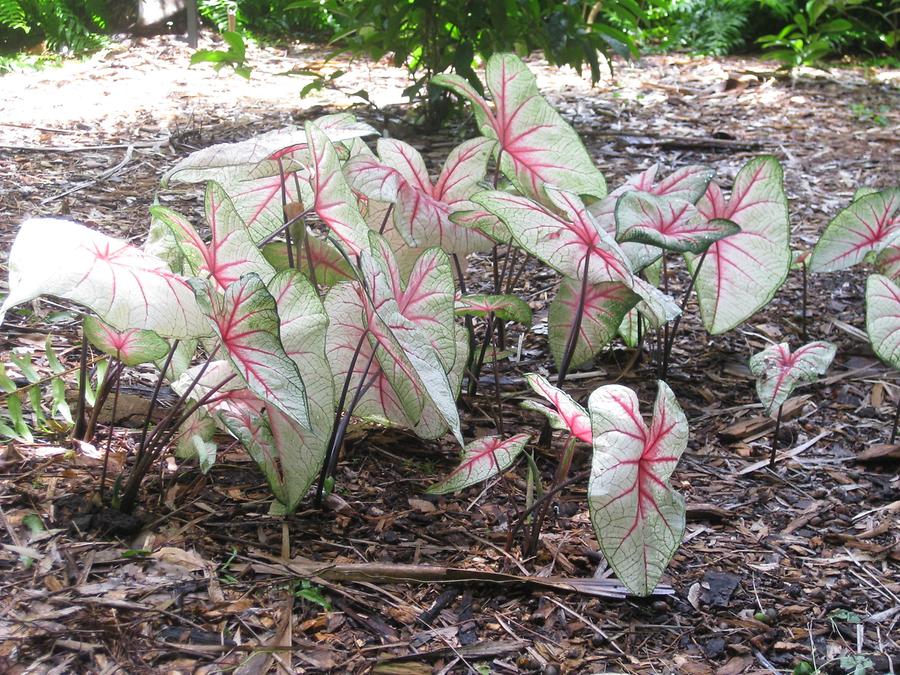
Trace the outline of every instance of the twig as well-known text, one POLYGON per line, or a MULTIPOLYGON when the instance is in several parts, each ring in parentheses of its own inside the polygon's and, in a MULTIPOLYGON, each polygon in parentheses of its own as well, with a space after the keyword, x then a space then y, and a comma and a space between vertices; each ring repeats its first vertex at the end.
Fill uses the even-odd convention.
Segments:
POLYGON ((94 185, 107 179, 113 176, 126 166, 130 162, 133 155, 134 146, 128 145, 125 156, 120 163, 98 175, 97 177, 77 184, 67 190, 52 196, 46 198, 41 201, 42 206, 46 204, 73 193, 94 185))

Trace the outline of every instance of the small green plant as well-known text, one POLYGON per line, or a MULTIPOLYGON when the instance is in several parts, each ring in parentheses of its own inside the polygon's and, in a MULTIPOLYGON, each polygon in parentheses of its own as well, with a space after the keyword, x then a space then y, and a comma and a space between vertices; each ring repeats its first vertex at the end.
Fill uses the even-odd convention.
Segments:
POLYGON ((792 69, 801 66, 816 66, 835 49, 835 37, 853 28, 853 24, 845 18, 835 18, 824 22, 823 15, 834 4, 834 0, 807 0, 803 11, 794 13, 792 22, 786 25, 779 33, 762 36, 757 41, 766 51, 766 55, 781 62, 783 68, 792 69))
POLYGON ((885 115, 890 112, 890 108, 885 105, 880 105, 876 112, 864 104, 858 103, 853 103, 850 107, 851 113, 856 120, 865 123, 871 122, 877 126, 883 128, 887 126, 889 122, 885 115))
POLYGON ((243 37, 240 33, 233 31, 225 31, 221 35, 228 49, 223 50, 198 50, 191 55, 190 64, 194 65, 200 63, 212 63, 217 72, 226 66, 232 67, 235 73, 246 79, 250 78, 252 68, 247 65, 246 48, 243 37))

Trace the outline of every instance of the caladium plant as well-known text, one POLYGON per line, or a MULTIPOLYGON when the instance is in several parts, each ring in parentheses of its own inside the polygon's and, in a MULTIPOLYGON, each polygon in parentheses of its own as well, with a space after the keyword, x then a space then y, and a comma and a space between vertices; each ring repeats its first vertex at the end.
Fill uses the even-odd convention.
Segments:
POLYGON ((810 272, 838 271, 856 265, 871 256, 875 257, 895 241, 900 233, 900 188, 877 191, 862 187, 854 196, 852 203, 836 215, 827 225, 809 258, 810 272))
POLYGON ((669 485, 669 480, 687 444, 688 432, 687 421, 670 388, 660 380, 651 423, 649 429, 641 417, 637 396, 631 389, 618 385, 601 386, 590 395, 587 409, 577 404, 563 392, 539 376, 529 376, 529 382, 534 390, 553 404, 557 410, 547 410, 556 426, 564 426, 574 437, 592 442, 593 456, 588 489, 588 502, 592 523, 602 551, 619 578, 631 591, 639 595, 647 595, 652 592, 681 542, 685 524, 685 500, 669 485))
POLYGON ((759 398, 767 414, 771 415, 776 411, 776 424, 771 446, 770 465, 774 465, 781 419, 782 406, 799 383, 804 382, 812 382, 825 372, 835 356, 836 348, 833 344, 822 341, 815 341, 802 346, 792 353, 787 343, 773 345, 751 357, 749 365, 752 373, 757 377, 756 390, 759 398))
MULTIPOLYGON (((884 275, 870 275, 866 285, 866 329, 875 354, 884 362, 895 369, 900 370, 900 286, 884 275)), ((898 405, 889 442, 894 443, 897 437, 898 425, 900 421, 900 402, 898 405)))

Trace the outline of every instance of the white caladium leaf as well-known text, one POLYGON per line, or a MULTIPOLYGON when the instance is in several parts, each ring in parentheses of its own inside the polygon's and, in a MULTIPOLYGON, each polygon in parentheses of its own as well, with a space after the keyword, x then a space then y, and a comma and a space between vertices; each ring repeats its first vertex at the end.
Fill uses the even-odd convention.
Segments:
POLYGON ((306 168, 296 171, 288 171, 261 178, 252 178, 245 175, 242 170, 237 170, 221 179, 221 185, 231 200, 235 210, 250 232, 251 239, 258 244, 269 237, 283 226, 285 214, 284 204, 295 204, 304 205, 313 203, 313 195, 306 168))
POLYGON ((451 152, 436 183, 432 183, 420 154, 410 145, 394 139, 380 139, 378 143, 379 160, 359 155, 344 168, 354 189, 370 198, 394 203, 393 219, 396 228, 408 245, 421 248, 436 246, 451 254, 466 255, 473 252, 488 250, 493 242, 480 230, 456 224, 452 219, 453 213, 472 210, 476 205, 468 199, 483 188, 478 184, 485 178, 488 160, 497 142, 486 138, 477 138, 465 142, 451 152))
POLYGON ((872 275, 867 279, 866 292, 866 329, 875 354, 884 362, 896 369, 900 369, 900 287, 884 275, 872 275))
POLYGON ((627 192, 636 191, 648 194, 664 200, 673 199, 684 201, 694 204, 703 196, 715 173, 712 169, 702 166, 689 166, 680 168, 657 182, 659 165, 655 164, 643 172, 628 177, 624 184, 614 190, 605 198, 592 204, 588 209, 598 226, 611 234, 616 234, 616 208, 619 199, 627 192))
POLYGON ((265 281, 274 276, 275 271, 262 255, 251 238, 249 230, 241 219, 223 188, 215 182, 208 182, 205 196, 205 210, 207 223, 211 232, 211 241, 207 244, 184 216, 167 208, 158 206, 151 207, 151 213, 170 228, 179 244, 188 266, 194 275, 210 275, 220 289, 224 289, 248 273, 255 273, 265 281))
POLYGON ((309 281, 297 271, 287 271, 278 274, 269 284, 268 289, 276 301, 281 324, 280 335, 285 352, 294 362, 305 386, 310 422, 309 428, 305 429, 272 406, 267 406, 270 429, 280 463, 279 474, 284 482, 285 508, 292 512, 317 477, 324 459, 334 420, 335 393, 330 364, 325 355, 325 339, 329 321, 321 300, 309 281))
POLYGON ((530 439, 528 434, 519 434, 506 439, 495 436, 479 438, 465 447, 461 463, 442 481, 428 488, 427 494, 444 494, 458 491, 485 480, 506 470, 514 462, 530 439))
POLYGON ((339 158, 334 146, 323 131, 310 121, 305 126, 308 140, 310 159, 310 181, 315 197, 312 207, 318 216, 341 241, 350 255, 356 255, 368 245, 367 234, 369 229, 358 207, 357 201, 344 176, 339 158))
POLYGON ((309 429, 310 421, 305 388, 296 364, 288 357, 280 340, 279 319, 275 300, 258 275, 250 273, 229 286, 222 297, 197 283, 197 298, 210 318, 224 350, 235 370, 249 389, 260 398, 276 406, 303 427, 309 429))
MULTIPOLYGON (((555 411, 550 411, 558 417, 549 416, 555 428, 563 428, 578 439, 588 443, 592 443, 591 421, 587 411, 562 390, 554 386, 543 376, 534 373, 526 375, 526 379, 530 387, 554 406, 555 411)), ((532 405, 527 407, 545 412, 541 407, 532 405)))
POLYGON ((812 272, 838 271, 862 262, 868 254, 881 251, 900 231, 900 189, 890 189, 879 192, 865 192, 834 217, 825 228, 809 259, 809 267, 812 272))
POLYGON ((196 380, 196 384, 189 395, 192 400, 198 400, 208 394, 215 387, 216 391, 203 407, 210 414, 217 420, 221 420, 223 416, 239 416, 256 417, 261 414, 265 406, 264 402, 251 392, 239 378, 235 376, 236 372, 229 360, 220 359, 209 362, 205 367, 201 364, 189 368, 171 383, 171 389, 182 396, 196 380))
MULTIPOLYGON (((271 158, 289 156, 307 148, 307 135, 304 129, 294 126, 284 128, 261 134, 243 142, 217 144, 198 150, 179 162, 163 176, 162 183, 164 187, 170 182, 201 182, 209 180, 222 181, 225 176, 232 175, 235 168, 245 169, 271 158)), ((370 126, 357 120, 351 113, 342 113, 321 118, 316 123, 333 143, 361 136, 377 135, 377 131, 370 126)))
POLYGON ((446 88, 471 101, 482 135, 499 142, 499 159, 501 169, 525 195, 542 200, 544 185, 554 185, 577 194, 603 197, 606 193, 606 182, 594 165, 579 136, 540 94, 533 74, 519 58, 511 54, 495 54, 488 60, 485 76, 494 104, 493 108, 459 75, 438 74, 432 79, 432 83, 446 88))
MULTIPOLYGON (((295 268, 311 279, 311 268, 314 273, 316 283, 321 286, 329 287, 340 281, 347 281, 355 279, 354 272, 347 261, 330 241, 321 239, 308 232, 306 242, 303 246, 294 245, 294 257, 293 261, 295 268)), ((261 252, 266 261, 279 272, 290 269, 285 242, 270 242, 262 247, 261 252)))
POLYGON ((210 335, 211 329, 186 279, 170 271, 166 262, 147 254, 123 241, 112 238, 70 221, 40 218, 24 221, 11 248, 8 262, 10 292, 0 308, 0 324, 8 309, 43 295, 51 295, 70 300, 90 308, 105 322, 118 330, 135 328, 151 330, 164 337, 185 338, 210 335))
POLYGON ((691 202, 674 198, 660 198, 648 193, 632 190, 624 193, 618 200, 616 210, 617 242, 636 242, 678 252, 701 253, 712 243, 740 231, 740 227, 728 220, 706 219, 691 202))
POLYGON ((583 314, 571 361, 576 366, 586 363, 596 356, 616 335, 625 315, 639 302, 640 296, 620 282, 608 282, 587 286, 582 298, 582 282, 570 279, 563 279, 558 292, 549 309, 548 318, 549 329, 548 336, 552 355, 558 368, 562 362, 579 306, 583 306, 583 314))
POLYGON ((777 411, 788 398, 797 384, 805 381, 810 382, 826 372, 836 353, 836 347, 829 342, 817 341, 802 346, 792 353, 787 343, 773 345, 751 357, 749 364, 752 373, 757 377, 756 388, 758 396, 767 414, 777 411))
POLYGON ((154 361, 163 358, 168 354, 170 347, 168 343, 153 331, 137 329, 127 329, 123 331, 119 331, 92 316, 86 316, 83 323, 85 335, 94 347, 118 360, 127 366, 133 366, 154 361))
POLYGON ((217 454, 217 444, 212 440, 216 429, 215 419, 201 409, 194 411, 182 425, 179 430, 175 440, 175 455, 180 459, 188 459, 196 457, 199 462, 201 473, 206 474, 214 464, 217 454))
POLYGON ((502 321, 513 321, 530 328, 532 321, 532 311, 529 305, 516 295, 500 295, 470 294, 457 298, 455 306, 456 315, 485 317, 492 313, 502 321))
POLYGON ((620 580, 635 594, 646 595, 652 592, 681 542, 685 526, 685 505, 683 497, 672 489, 668 481, 687 445, 688 423, 669 386, 660 380, 651 425, 648 429, 641 416, 637 397, 633 391, 620 385, 603 386, 591 393, 588 404, 593 434, 593 458, 588 490, 588 501, 591 519, 602 552, 620 580))
POLYGON ((505 222, 518 245, 562 274, 571 278, 581 278, 586 260, 588 261, 588 283, 595 284, 610 281, 620 281, 630 286, 632 275, 630 266, 624 253, 610 235, 597 228, 580 199, 572 193, 547 188, 546 193, 563 215, 550 210, 530 199, 500 191, 487 191, 476 194, 472 199, 505 222))
MULTIPOLYGON (((735 179, 730 200, 726 200, 716 183, 710 183, 706 194, 698 203, 699 209, 708 220, 719 219, 729 220, 741 227, 740 232, 715 242, 707 249, 702 267, 697 275, 695 285, 704 326, 712 334, 718 334, 734 328, 768 303, 787 278, 792 256, 789 244, 790 229, 786 196, 784 192, 782 167, 774 157, 764 156, 752 160, 742 167, 735 179)), ((698 256, 686 254, 689 270, 695 273, 700 260, 698 256)))

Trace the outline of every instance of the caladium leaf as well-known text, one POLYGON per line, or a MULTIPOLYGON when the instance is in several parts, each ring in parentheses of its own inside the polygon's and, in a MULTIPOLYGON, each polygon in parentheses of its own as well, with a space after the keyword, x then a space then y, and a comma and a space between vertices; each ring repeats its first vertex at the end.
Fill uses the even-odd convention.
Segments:
POLYGON ((85 335, 92 345, 104 353, 112 356, 127 366, 133 366, 154 361, 165 357, 168 353, 170 348, 169 344, 153 331, 137 329, 127 329, 123 331, 119 331, 92 316, 86 316, 83 323, 85 335))
POLYGON ((884 362, 896 369, 900 369, 900 287, 883 275, 872 275, 867 279, 866 292, 866 329, 875 354, 884 362))
POLYGON ((222 290, 235 282, 244 274, 255 273, 265 281, 274 275, 275 271, 262 255, 251 238, 249 231, 237 213, 230 199, 221 186, 214 182, 208 182, 205 196, 205 214, 211 233, 211 241, 207 244, 184 216, 164 207, 151 207, 151 213, 170 228, 178 241, 185 259, 194 275, 208 274, 222 290))
POLYGON ((694 204, 703 196, 715 173, 712 169, 702 166, 689 166, 680 168, 657 182, 659 165, 655 164, 643 172, 629 176, 623 184, 611 192, 603 199, 592 204, 589 210, 597 225, 611 234, 616 234, 616 207, 619 199, 628 191, 639 191, 665 200, 670 199, 682 200, 694 204))
MULTIPOLYGON (((736 177, 730 200, 726 201, 720 187, 711 182, 705 196, 698 204, 699 211, 709 220, 718 219, 730 220, 740 226, 740 232, 715 242, 707 249, 702 267, 697 275, 695 285, 704 326, 713 335, 732 329, 767 304, 787 278, 791 262, 787 200, 783 188, 783 172, 776 158, 764 155, 745 164, 736 177)), ((695 274, 700 258, 686 253, 689 270, 695 274)))
POLYGON ((592 425, 594 452, 588 490, 588 501, 592 524, 604 555, 620 580, 635 594, 648 595, 658 583, 668 563, 680 544, 685 526, 685 505, 683 497, 673 490, 668 481, 687 443, 688 433, 687 421, 670 388, 660 380, 651 425, 649 430, 641 417, 637 396, 633 391, 620 385, 603 386, 591 393, 588 404, 592 425))
POLYGON ((550 349, 557 367, 562 363, 579 305, 583 305, 583 314, 571 361, 572 365, 578 366, 591 360, 612 340, 625 316, 640 300, 640 296, 621 282, 608 282, 587 286, 582 296, 582 282, 571 279, 562 279, 558 293, 550 306, 548 316, 550 349))
POLYGON ((609 234, 597 228, 582 202, 575 194, 547 188, 547 195, 562 214, 554 212, 530 199, 500 191, 487 191, 476 194, 472 199, 505 222, 518 245, 565 276, 581 279, 586 259, 588 261, 588 283, 595 284, 610 281, 620 281, 630 286, 632 276, 630 266, 623 252, 609 234))
POLYGON ((340 161, 335 148, 324 132, 311 122, 307 122, 305 126, 309 146, 310 160, 310 181, 315 197, 312 207, 318 216, 342 242, 350 254, 357 255, 368 243, 367 237, 368 227, 357 205, 357 201, 342 172, 340 161))
POLYGON ((717 219, 707 220, 691 202, 674 198, 659 198, 651 194, 633 190, 624 193, 618 200, 616 210, 617 242, 636 242, 678 252, 701 253, 712 243, 740 231, 740 227, 731 221, 717 219))
POLYGON ((175 442, 175 453, 177 458, 184 459, 197 458, 199 462, 201 473, 206 474, 215 462, 217 451, 217 445, 212 439, 215 433, 216 425, 215 420, 207 413, 200 408, 192 413, 179 429, 175 442))
POLYGON ((353 188, 369 198, 394 203, 393 220, 396 228, 408 245, 421 248, 436 246, 451 254, 466 255, 473 252, 488 250, 493 242, 479 230, 456 224, 452 219, 453 212, 472 210, 476 205, 469 200, 471 195, 482 190, 479 184, 486 174, 488 159, 497 142, 484 137, 467 141, 450 152, 438 181, 433 186, 421 155, 411 146, 395 139, 380 139, 377 146, 380 160, 373 157, 358 156, 349 162, 345 170, 353 188))
POLYGON ((442 481, 428 488, 427 494, 444 494, 458 491, 485 480, 506 470, 516 459, 530 439, 528 434, 519 434, 506 439, 495 436, 479 438, 465 447, 461 463, 442 481))
POLYGON ((494 103, 493 109, 467 81, 457 75, 439 74, 432 78, 432 83, 446 88, 471 101, 482 135, 499 142, 500 168, 524 194, 542 200, 544 185, 554 185, 577 194, 603 197, 606 193, 606 182, 594 165, 579 136, 540 94, 534 76, 519 58, 511 54, 494 54, 488 61, 486 68, 486 82, 494 103))
POLYGON ((840 212, 825 228, 809 259, 809 267, 812 272, 836 271, 850 267, 863 261, 869 253, 881 251, 900 231, 900 189, 891 189, 878 192, 865 193, 840 212))
MULTIPOLYGON (((587 411, 562 390, 554 386, 543 376, 534 373, 526 375, 526 379, 530 387, 538 394, 547 400, 554 406, 556 418, 549 416, 555 428, 565 428, 578 439, 588 443, 592 443, 591 421, 587 411)), ((525 406, 534 409, 543 410, 535 406, 525 406)))
POLYGON ((279 319, 275 300, 258 275, 250 273, 229 286, 222 297, 197 283, 197 298, 212 321, 216 332, 231 363, 242 380, 251 391, 262 399, 276 406, 304 428, 310 428, 310 421, 305 388, 295 363, 288 357, 280 340, 279 319))
POLYGON ((530 327, 532 322, 532 312, 530 306, 516 295, 499 295, 471 294, 457 298, 455 306, 456 315, 485 317, 492 313, 499 319, 503 321, 514 321, 522 325, 530 327))
POLYGON ((197 303, 192 290, 186 279, 172 272, 164 261, 149 255, 123 241, 112 238, 70 221, 41 218, 24 222, 11 248, 8 262, 10 292, 0 308, 0 323, 9 308, 44 295, 51 295, 74 301, 91 309, 104 321, 118 330, 136 328, 154 331, 163 337, 186 338, 212 334, 209 324, 197 303))
POLYGON ((237 172, 233 175, 227 175, 221 179, 220 183, 231 200, 235 210, 250 232, 251 239, 257 244, 266 239, 283 226, 285 214, 284 204, 295 204, 304 205, 313 203, 313 194, 305 167, 303 171, 278 173, 263 178, 249 178, 242 172, 237 172))
POLYGON ((891 243, 887 244, 878 254, 874 262, 874 266, 879 273, 895 281, 900 280, 900 236, 892 239, 891 243))
MULTIPOLYGON (((179 162, 163 176, 162 184, 165 188, 170 181, 191 182, 201 182, 209 180, 223 180, 224 176, 233 175, 236 168, 245 169, 270 158, 288 155, 307 149, 307 136, 305 130, 295 126, 291 126, 258 135, 246 141, 213 145, 195 152, 179 162)), ((316 123, 333 142, 369 135, 377 135, 377 131, 370 126, 357 120, 352 114, 342 113, 321 118, 316 123)))
POLYGON ((826 372, 836 353, 836 347, 829 342, 817 341, 802 346, 792 353, 787 343, 773 345, 752 356, 749 363, 752 373, 757 377, 756 388, 758 396, 767 414, 771 415, 787 400, 796 385, 804 381, 810 382, 826 372))

